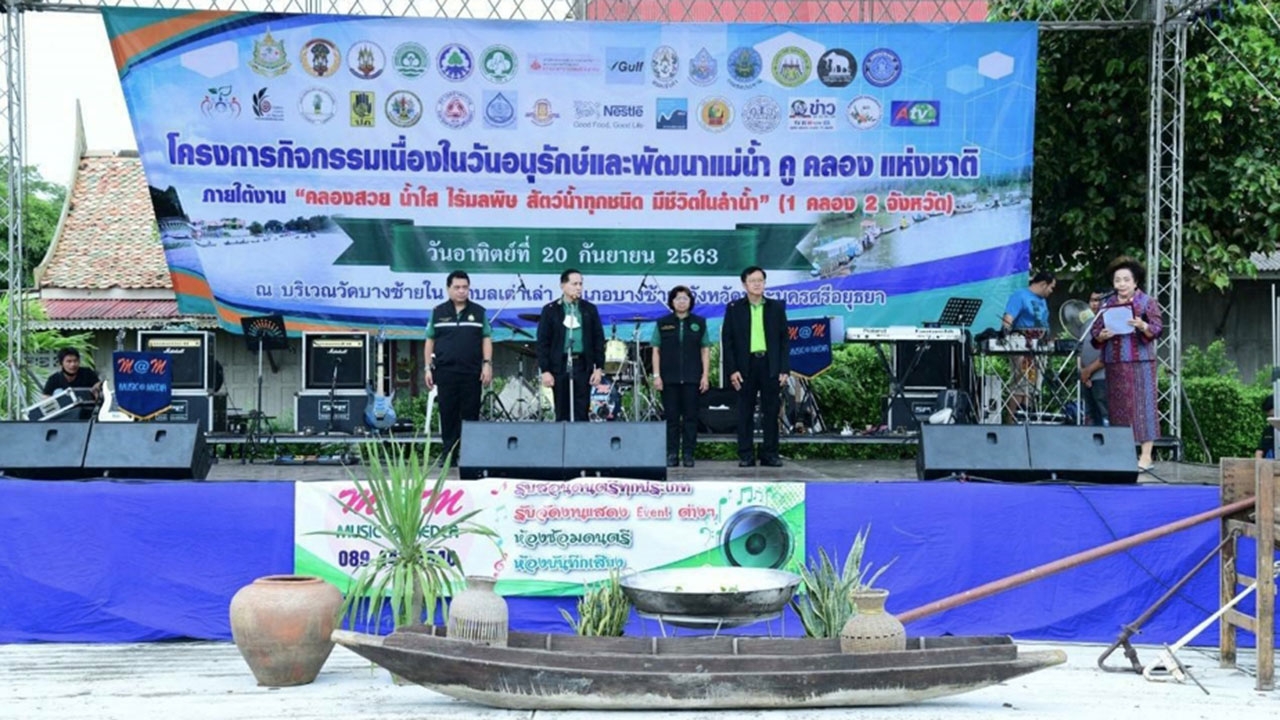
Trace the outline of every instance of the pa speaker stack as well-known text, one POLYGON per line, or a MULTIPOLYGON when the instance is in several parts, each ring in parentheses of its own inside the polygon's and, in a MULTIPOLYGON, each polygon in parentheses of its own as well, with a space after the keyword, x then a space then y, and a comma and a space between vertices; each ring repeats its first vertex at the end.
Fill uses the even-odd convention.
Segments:
POLYGON ((656 422, 554 423, 522 422, 464 422, 461 437, 461 457, 458 463, 461 479, 492 477, 561 480, 593 475, 643 479, 666 479, 665 424, 656 422))
POLYGON ((149 422, 129 423, 41 422, 0 422, 0 473, 14 477, 32 479, 83 479, 102 478, 205 479, 210 469, 211 458, 206 445, 202 429, 198 423, 149 422))
POLYGON ((917 474, 920 479, 939 479, 961 476, 1013 482, 1066 481, 1106 484, 1136 483, 1138 474, 1133 433, 1130 427, 1091 427, 1048 425, 922 425, 917 459, 917 474))

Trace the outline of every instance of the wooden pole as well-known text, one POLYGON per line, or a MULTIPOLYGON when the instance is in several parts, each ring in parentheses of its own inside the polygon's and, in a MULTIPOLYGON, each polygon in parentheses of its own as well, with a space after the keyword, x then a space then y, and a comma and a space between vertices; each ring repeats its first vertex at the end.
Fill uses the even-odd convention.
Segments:
POLYGON ((1251 508, 1256 502, 1252 497, 1139 533, 1032 568, 912 609, 897 615, 899 620, 906 623, 981 599, 1130 548, 1202 523, 1251 508))

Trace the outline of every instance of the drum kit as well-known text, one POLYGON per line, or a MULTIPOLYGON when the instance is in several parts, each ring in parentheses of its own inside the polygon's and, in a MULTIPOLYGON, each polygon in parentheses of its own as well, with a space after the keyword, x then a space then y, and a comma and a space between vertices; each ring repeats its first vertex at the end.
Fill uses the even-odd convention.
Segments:
MULTIPOLYGON (((654 319, 638 315, 615 319, 610 336, 606 342, 604 372, 600 382, 590 388, 588 407, 589 419, 594 422, 615 421, 643 421, 660 419, 660 408, 643 361, 640 326, 654 319), (634 324, 632 346, 616 336, 618 322, 634 324), (623 401, 630 394, 629 408, 623 401)), ((496 383, 497 389, 486 391, 481 404, 481 418, 493 421, 527 421, 550 420, 554 418, 554 397, 552 388, 543 387, 537 375, 536 352, 533 347, 534 337, 530 330, 505 319, 496 319, 495 324, 511 330, 518 359, 516 374, 496 383)), ((536 314, 519 314, 520 320, 537 323, 540 316, 536 314)))

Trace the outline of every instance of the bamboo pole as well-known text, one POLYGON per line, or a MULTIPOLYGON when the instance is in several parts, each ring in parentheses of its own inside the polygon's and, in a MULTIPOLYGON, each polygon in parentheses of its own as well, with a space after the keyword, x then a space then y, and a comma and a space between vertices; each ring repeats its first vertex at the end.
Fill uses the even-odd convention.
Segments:
POLYGON ((1136 546, 1199 524, 1251 508, 1255 505, 1255 498, 1248 498, 1142 532, 1029 569, 897 614, 898 619, 905 623, 973 602, 1048 576, 1136 546))

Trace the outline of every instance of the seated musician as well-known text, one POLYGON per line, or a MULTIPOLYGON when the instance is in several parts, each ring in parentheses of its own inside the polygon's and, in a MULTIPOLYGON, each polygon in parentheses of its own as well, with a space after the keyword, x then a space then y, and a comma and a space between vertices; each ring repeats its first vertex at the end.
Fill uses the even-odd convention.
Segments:
MULTIPOLYGON (((1047 299, 1055 289, 1056 277, 1052 272, 1040 271, 1032 276, 1027 287, 1014 292, 1007 302, 1001 325, 1006 333, 1023 331, 1029 338, 1043 336, 1049 327, 1049 312, 1047 299)), ((1012 387, 1008 409, 1016 422, 1016 411, 1026 405, 1027 395, 1038 381, 1034 355, 1018 355, 1011 357, 1012 387)))
MULTIPOLYGON (((81 366, 81 358, 78 350, 71 347, 61 349, 57 356, 59 370, 54 372, 45 383, 42 392, 44 398, 48 398, 58 391, 73 388, 88 389, 95 401, 100 399, 102 382, 93 370, 81 366)), ((80 408, 80 419, 86 420, 93 414, 93 408, 88 406, 80 408)))

